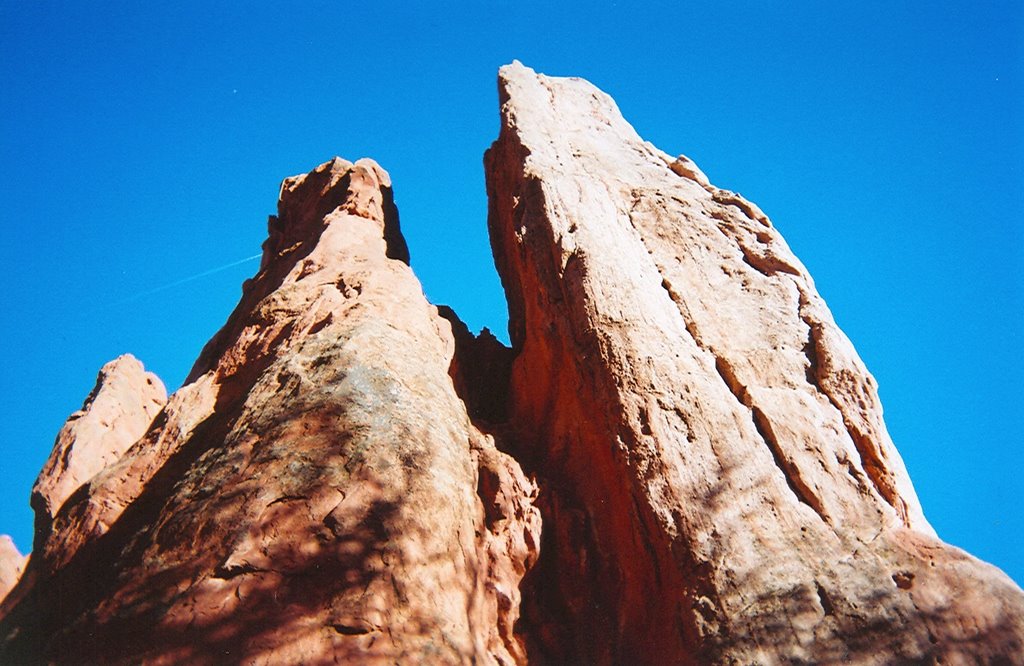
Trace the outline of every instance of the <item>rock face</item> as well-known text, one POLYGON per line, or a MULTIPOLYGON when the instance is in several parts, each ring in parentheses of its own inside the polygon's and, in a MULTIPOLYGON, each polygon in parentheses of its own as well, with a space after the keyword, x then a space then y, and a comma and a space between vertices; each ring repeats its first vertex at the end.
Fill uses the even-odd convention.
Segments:
POLYGON ((11 538, 7 535, 0 535, 0 601, 4 600, 8 593, 17 583, 23 571, 26 559, 16 548, 11 538))
POLYGON ((245 283, 240 304, 201 354, 183 387, 171 395, 130 356, 106 365, 84 408, 69 418, 33 491, 38 531, 28 564, 8 540, 0 540, 0 663, 293 664, 732 663, 1024 663, 1024 593, 1002 573, 935 538, 884 425, 874 382, 815 291, 811 279, 764 214, 737 194, 715 188, 691 160, 664 154, 639 138, 606 95, 582 80, 545 78, 516 63, 500 70, 502 132, 486 157, 492 244, 509 301, 511 350, 486 331, 475 337, 449 308, 430 306, 410 268, 388 176, 375 162, 334 160, 283 183, 258 274, 245 283))
POLYGON ((100 371, 96 385, 81 409, 70 416, 58 435, 54 447, 33 488, 31 502, 36 514, 36 548, 42 546, 50 536, 50 530, 54 517, 71 494, 98 473, 118 460, 145 432, 167 401, 166 390, 156 375, 146 372, 140 362, 130 355, 124 355, 104 366, 100 371))
POLYGON ((952 663, 1009 659, 1024 663, 1024 594, 1002 572, 936 540, 885 428, 874 382, 820 299, 809 276, 762 211, 736 194, 713 187, 689 159, 671 157, 639 138, 609 97, 583 80, 548 78, 515 63, 500 70, 502 133, 486 157, 492 243, 509 302, 514 360, 508 414, 519 457, 540 479, 544 529, 540 561, 526 583, 525 625, 530 627, 531 653, 557 663, 952 663))
MULTIPOLYGON (((535 558, 540 529, 533 482, 472 423, 449 375, 455 344, 450 323, 428 304, 408 265, 387 174, 369 159, 351 163, 336 158, 306 175, 285 180, 258 275, 246 283, 242 300, 222 330, 208 343, 184 387, 173 395, 141 439, 64 504, 53 523, 53 535, 33 558, 17 602, 1 608, 2 662, 171 663, 511 663, 525 658, 513 628, 518 616, 520 579, 535 558)), ((79 431, 71 448, 102 447, 106 430, 79 431)))

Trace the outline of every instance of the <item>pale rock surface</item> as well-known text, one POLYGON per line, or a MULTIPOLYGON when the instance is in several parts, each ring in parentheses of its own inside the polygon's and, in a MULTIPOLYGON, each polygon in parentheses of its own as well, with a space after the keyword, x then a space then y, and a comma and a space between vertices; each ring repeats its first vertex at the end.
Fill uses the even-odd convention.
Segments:
POLYGON ((95 475, 118 460, 145 432, 167 401, 166 390, 154 373, 146 372, 142 364, 131 355, 123 355, 107 364, 100 370, 95 386, 80 410, 71 414, 57 436, 53 449, 33 487, 30 503, 36 512, 36 534, 45 538, 55 515, 72 494, 95 475))
POLYGON ((0 601, 1 603, 13 587, 14 588, 21 576, 27 558, 19 552, 10 536, 6 535, 0 535, 0 601))
POLYGON ((336 158, 308 174, 284 180, 259 273, 245 285, 242 299, 225 326, 206 346, 190 376, 139 442, 95 477, 58 512, 53 537, 42 546, 34 581, 15 605, 0 607, 0 661, 179 664, 464 663, 518 663, 526 657, 516 631, 521 579, 536 558, 540 528, 535 485, 472 422, 449 374, 456 348, 450 323, 427 303, 407 261, 387 174, 370 159, 352 163, 336 158))
POLYGON ((735 193, 715 188, 690 160, 667 155, 639 137, 608 96, 583 80, 544 77, 516 63, 500 70, 501 133, 486 157, 492 243, 508 299, 514 352, 508 412, 510 435, 527 470, 538 473, 545 527, 540 560, 525 584, 524 624, 533 657, 555 663, 990 663, 1024 663, 1024 593, 1003 573, 938 540, 923 515, 906 470, 885 429, 875 383, 815 290, 811 278, 762 211, 735 193))

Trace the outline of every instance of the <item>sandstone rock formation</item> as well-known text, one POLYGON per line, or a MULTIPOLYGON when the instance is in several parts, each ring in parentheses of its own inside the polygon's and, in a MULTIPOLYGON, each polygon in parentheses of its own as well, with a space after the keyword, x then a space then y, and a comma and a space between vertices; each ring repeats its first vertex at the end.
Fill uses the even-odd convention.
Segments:
POLYGON ((154 374, 146 372, 140 362, 130 355, 124 355, 104 366, 100 371, 96 385, 81 409, 70 416, 58 435, 55 445, 32 490, 31 504, 36 514, 36 548, 42 546, 47 540, 54 517, 71 494, 98 473, 118 460, 145 432, 167 402, 166 391, 162 383, 154 374))
MULTIPOLYGON (((336 158, 309 174, 284 181, 277 217, 272 217, 260 272, 245 285, 243 298, 223 329, 208 343, 184 387, 177 391, 138 442, 71 496, 53 521, 53 535, 34 555, 15 604, 2 606, 0 661, 95 663, 335 663, 513 663, 525 657, 513 630, 519 607, 519 581, 536 556, 540 518, 532 503, 536 490, 514 461, 473 425, 448 373, 455 347, 450 323, 428 304, 408 265, 387 175, 371 160, 350 163, 336 158)), ((71 448, 100 446, 106 431, 82 431, 71 448)))
POLYGON ((925 520, 906 471, 885 430, 875 384, 818 295, 809 276, 762 211, 736 194, 713 187, 689 159, 668 156, 637 136, 609 97, 585 81, 544 77, 516 63, 500 70, 501 134, 486 156, 491 240, 509 303, 514 360, 507 412, 520 460, 539 477, 544 523, 540 562, 526 583, 525 625, 531 627, 531 653, 557 663, 951 663, 1024 658, 1024 594, 1000 571, 940 542, 925 520))
POLYGON ((387 174, 371 160, 334 160, 284 182, 259 269, 226 324, 205 347, 183 387, 165 400, 161 384, 129 356, 107 364, 83 409, 68 420, 32 493, 38 531, 28 565, 8 541, 0 540, 0 663, 307 664, 715 663, 1024 663, 1024 593, 1001 572, 937 540, 885 428, 874 382, 819 297, 810 278, 762 211, 738 195, 715 187, 690 159, 666 155, 638 137, 607 96, 583 80, 547 78, 515 63, 500 70, 501 134, 486 156, 491 242, 509 302, 511 350, 486 331, 474 336, 451 309, 429 305, 411 269, 387 174))
POLYGON ((17 549, 9 535, 0 535, 0 603, 6 597, 8 593, 17 583, 23 571, 26 559, 17 549))

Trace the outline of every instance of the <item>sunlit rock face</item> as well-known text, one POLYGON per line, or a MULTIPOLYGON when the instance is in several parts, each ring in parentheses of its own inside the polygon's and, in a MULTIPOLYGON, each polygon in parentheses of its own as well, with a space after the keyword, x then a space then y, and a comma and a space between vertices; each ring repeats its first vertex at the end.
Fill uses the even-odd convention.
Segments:
MULTIPOLYGON (((145 371, 142 363, 130 355, 124 355, 107 364, 100 370, 96 385, 81 408, 70 416, 59 433, 51 453, 33 487, 31 501, 36 517, 34 552, 45 555, 50 561, 63 563, 69 560, 90 532, 78 524, 70 525, 64 520, 54 523, 61 509, 74 492, 99 473, 112 466, 140 439, 167 403, 166 391, 161 381, 152 373, 145 371)), ((131 478, 119 477, 111 481, 120 485, 133 483, 131 478)))
POLYGON ((4 599, 8 593, 17 583, 23 571, 26 559, 17 549, 10 537, 6 535, 0 535, 0 602, 4 599))
POLYGON ((608 96, 583 80, 546 77, 516 63, 500 71, 501 132, 486 158, 492 244, 509 303, 514 360, 507 412, 520 460, 539 479, 544 526, 540 562, 526 580, 523 627, 529 627, 531 654, 556 663, 875 663, 1023 659, 1024 595, 1003 573, 938 540, 923 515, 906 470, 886 431, 874 381, 834 321, 806 271, 761 209, 734 193, 715 188, 690 159, 667 155, 639 137, 608 96))
MULTIPOLYGON (((33 560, 17 603, 4 606, 2 662, 138 663, 512 663, 526 658, 513 629, 519 609, 519 581, 536 556, 540 528, 533 482, 473 424, 449 374, 455 347, 451 325, 426 299, 408 264, 387 174, 371 160, 350 163, 336 158, 310 173, 283 181, 278 215, 272 218, 261 271, 245 285, 242 300, 223 328, 206 347, 187 381, 144 432, 123 431, 138 442, 93 476, 65 502, 54 520, 74 548, 43 548, 33 560)), ((69 450, 113 448, 99 431, 80 434, 69 450)), ((54 485, 45 469, 38 486, 54 485)))
POLYGON ((501 134, 486 156, 490 234, 509 303, 511 350, 486 331, 474 336, 450 308, 429 305, 410 267, 388 176, 374 161, 335 159, 283 182, 259 268, 224 326, 205 347, 183 387, 167 398, 159 381, 128 355, 105 365, 93 393, 64 426, 32 493, 38 527, 30 560, 0 537, 0 663, 223 664, 526 664, 1024 663, 1024 593, 1000 571, 936 539, 885 427, 874 381, 816 293, 811 279, 761 209, 734 193, 716 188, 691 160, 663 153, 638 137, 607 96, 583 80, 545 77, 515 63, 500 71, 501 134))

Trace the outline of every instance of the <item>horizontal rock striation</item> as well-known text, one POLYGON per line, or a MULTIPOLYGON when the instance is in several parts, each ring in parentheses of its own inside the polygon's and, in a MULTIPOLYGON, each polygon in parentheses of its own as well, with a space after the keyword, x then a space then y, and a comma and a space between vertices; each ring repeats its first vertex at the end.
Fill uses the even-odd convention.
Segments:
POLYGON ((939 541, 926 521, 902 462, 886 432, 874 381, 816 293, 810 277, 763 212, 736 194, 713 187, 692 161, 667 155, 639 137, 608 96, 583 80, 546 77, 515 63, 500 70, 501 133, 486 155, 490 229, 497 265, 508 296, 514 352, 508 413, 519 458, 540 478, 544 531, 540 561, 528 580, 524 624, 531 638, 531 653, 554 663, 924 663, 1023 660, 1024 595, 1003 573, 939 541))

